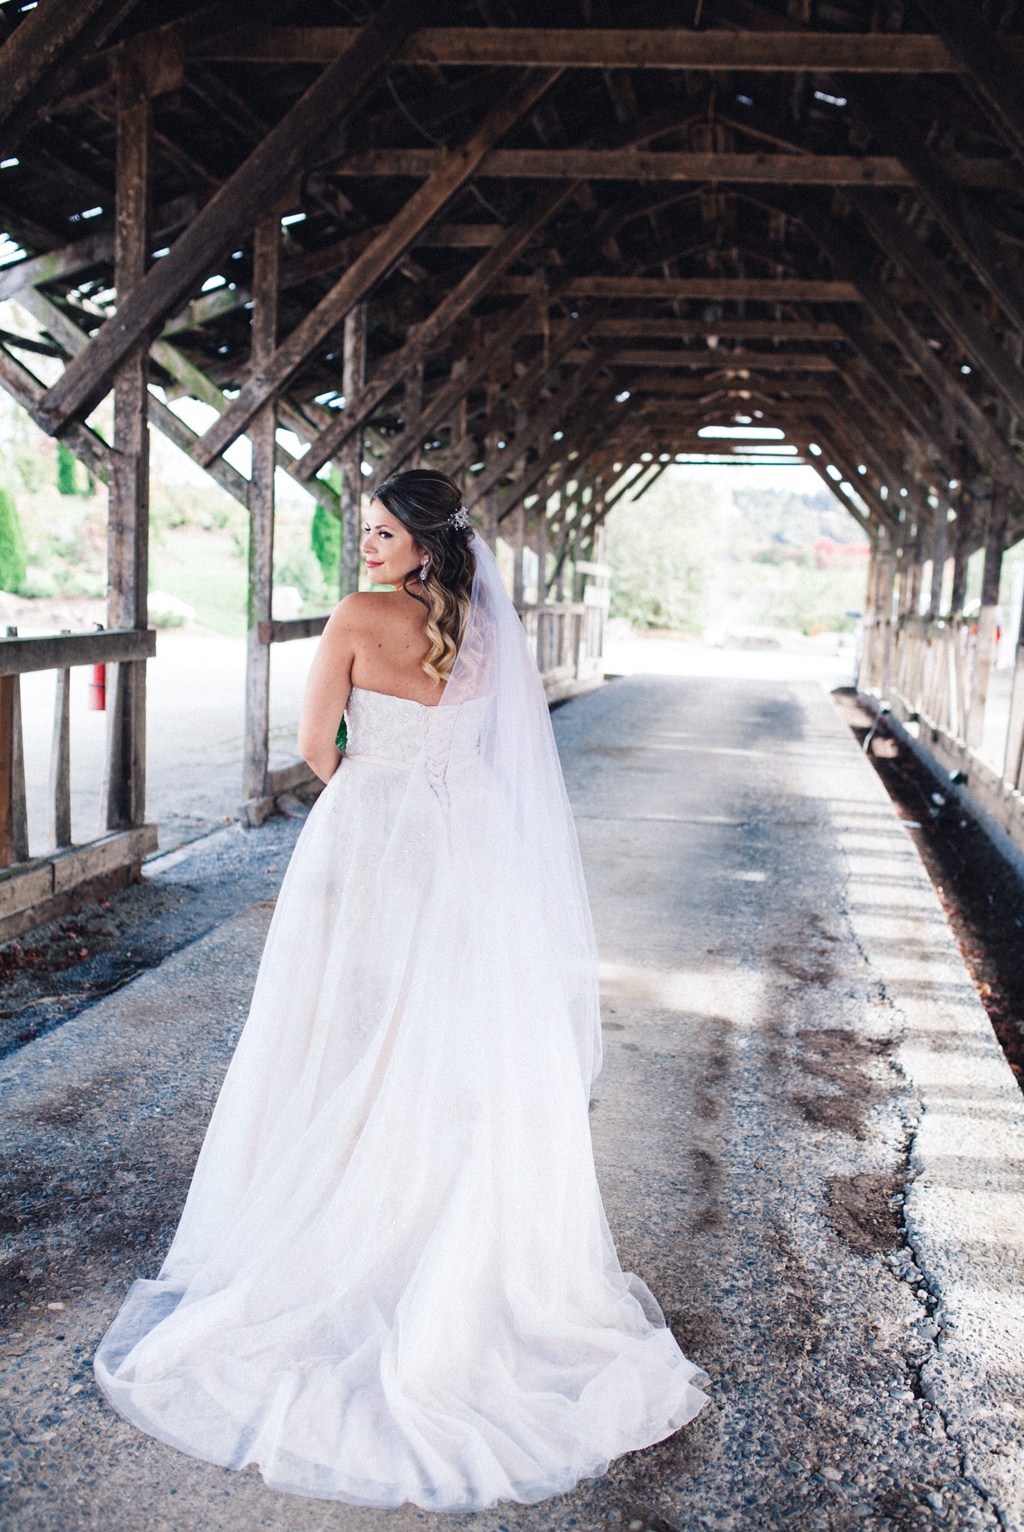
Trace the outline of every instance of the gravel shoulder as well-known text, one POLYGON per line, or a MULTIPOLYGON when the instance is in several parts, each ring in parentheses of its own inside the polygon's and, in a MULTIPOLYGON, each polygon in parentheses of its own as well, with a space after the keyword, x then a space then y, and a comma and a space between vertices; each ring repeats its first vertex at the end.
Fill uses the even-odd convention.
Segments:
MULTIPOLYGON (((634 676, 572 702, 553 715, 581 837, 602 952, 606 1064, 595 1091, 593 1124, 600 1175, 622 1259, 652 1286, 684 1348, 712 1377, 712 1404, 689 1429, 543 1507, 504 1507, 471 1518, 480 1532, 621 1528, 623 1532, 702 1532, 706 1529, 1024 1528, 1024 1323, 1018 1302, 1024 1270, 1024 1112, 1018 1091, 906 830, 827 696, 816 683, 634 676)), ((133 1277, 155 1271, 173 1229, 207 1119, 246 1010, 292 823, 269 859, 259 830, 244 851, 263 882, 224 872, 222 909, 155 965, 0 1062, 0 1496, 10 1532, 214 1532, 469 1525, 469 1519, 303 1501, 269 1492, 253 1470, 236 1476, 177 1454, 119 1422, 95 1391, 89 1365, 94 1346, 133 1277)), ((162 874, 202 884, 201 843, 162 874)))

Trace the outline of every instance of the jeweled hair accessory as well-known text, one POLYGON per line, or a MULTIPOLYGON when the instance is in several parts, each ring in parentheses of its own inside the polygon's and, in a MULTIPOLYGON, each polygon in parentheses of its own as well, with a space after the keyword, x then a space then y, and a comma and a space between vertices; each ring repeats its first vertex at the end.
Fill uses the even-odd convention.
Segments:
POLYGON ((466 506, 460 506, 448 519, 446 523, 446 527, 452 530, 461 531, 470 525, 470 517, 466 506))

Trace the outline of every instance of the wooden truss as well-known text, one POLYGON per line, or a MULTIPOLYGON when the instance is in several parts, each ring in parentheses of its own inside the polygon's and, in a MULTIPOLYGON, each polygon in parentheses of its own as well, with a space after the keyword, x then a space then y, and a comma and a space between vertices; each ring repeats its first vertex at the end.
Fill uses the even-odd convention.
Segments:
MULTIPOLYGON (((147 425, 164 432, 249 510, 252 531, 245 796, 258 818, 280 786, 267 766, 266 729, 270 644, 318 631, 324 618, 274 621, 271 585, 275 472, 283 469, 344 524, 341 593, 354 587, 363 479, 417 462, 459 473, 485 534, 512 544, 516 598, 555 671, 586 638, 599 584, 601 526, 612 506, 641 491, 676 456, 731 454, 699 433, 706 426, 776 426, 872 536, 877 569, 904 571, 936 566, 954 514, 957 573, 971 552, 1024 534, 1024 109, 1024 11, 966 0, 919 0, 928 30, 909 32, 887 0, 846 0, 843 28, 799 23, 784 0, 703 0, 694 28, 661 0, 644 0, 622 28, 583 26, 578 9, 554 0, 537 27, 524 5, 501 10, 464 0, 444 17, 413 0, 381 0, 361 28, 338 26, 333 6, 281 7, 171 0, 154 26, 145 0, 42 0, 33 11, 0 11, 0 224, 24 253, 0 269, 0 301, 13 299, 27 325, 0 327, 0 384, 110 486, 110 628, 141 632, 146 625, 147 425), (198 437, 174 409, 183 394, 213 406, 217 419, 198 437), (88 421, 95 404, 114 394, 114 439, 105 442, 88 421), (225 462, 225 449, 245 433, 254 453, 250 479, 225 462), (536 589, 523 590, 525 546, 538 556, 536 589), (40 356, 62 360, 62 375, 44 385, 40 356)), ((105 805, 111 832, 144 823, 145 660, 119 658, 105 805)))

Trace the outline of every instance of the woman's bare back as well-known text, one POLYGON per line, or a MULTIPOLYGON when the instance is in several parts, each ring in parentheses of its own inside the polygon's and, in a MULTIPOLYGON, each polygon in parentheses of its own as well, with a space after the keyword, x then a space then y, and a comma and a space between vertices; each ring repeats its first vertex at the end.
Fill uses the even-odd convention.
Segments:
POLYGON ((437 705, 443 692, 443 683, 433 680, 421 667, 430 647, 426 632, 427 608, 403 590, 391 592, 366 592, 347 598, 346 604, 352 607, 352 656, 349 679, 351 686, 402 697, 430 706, 437 705))

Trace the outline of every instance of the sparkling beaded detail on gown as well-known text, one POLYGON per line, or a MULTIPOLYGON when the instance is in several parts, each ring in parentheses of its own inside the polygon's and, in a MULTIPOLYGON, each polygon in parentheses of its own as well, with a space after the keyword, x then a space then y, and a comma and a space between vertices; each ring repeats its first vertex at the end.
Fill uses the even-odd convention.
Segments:
POLYGON ((246 1025, 221 1091, 175 1239, 158 1278, 136 1282, 96 1355, 96 1376, 108 1400, 129 1421, 184 1452, 236 1469, 255 1462, 273 1488, 361 1504, 469 1511, 503 1500, 539 1501, 605 1469, 611 1458, 669 1435, 702 1407, 698 1369, 681 1354, 648 1289, 618 1266, 595 1178, 588 1122, 589 1071, 582 1066, 574 1004, 545 957, 542 915, 517 910, 512 841, 505 851, 486 757, 494 724, 485 697, 440 710, 353 688, 347 710, 348 752, 305 823, 281 890, 246 1025), (474 944, 476 900, 500 911, 501 942, 474 944))

